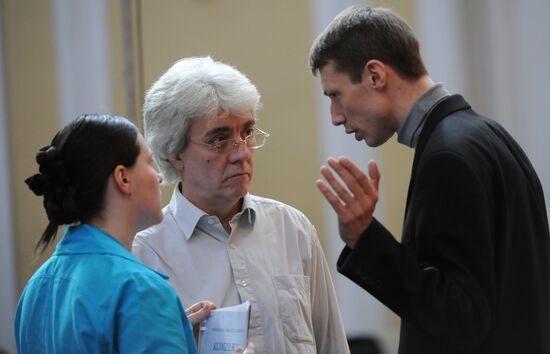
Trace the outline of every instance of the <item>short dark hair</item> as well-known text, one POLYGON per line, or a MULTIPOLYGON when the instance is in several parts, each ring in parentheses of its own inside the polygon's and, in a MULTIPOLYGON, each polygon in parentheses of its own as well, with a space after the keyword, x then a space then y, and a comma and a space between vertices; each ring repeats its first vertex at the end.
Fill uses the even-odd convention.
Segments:
POLYGON ((405 20, 389 9, 366 7, 349 7, 336 16, 333 20, 314 42, 310 51, 310 69, 314 75, 331 60, 335 63, 335 69, 348 74, 353 83, 361 82, 363 68, 367 62, 373 59, 377 59, 390 66, 403 78, 415 79, 427 73, 420 54, 419 44, 412 30, 405 20))
POLYGON ((36 155, 36 160, 39 165, 39 172, 24 181, 35 194, 43 197, 43 203, 49 222, 37 244, 35 250, 43 251, 55 238, 59 226, 87 221, 98 214, 104 206, 105 194, 108 178, 118 165, 130 167, 136 162, 140 149, 137 139, 139 131, 131 122, 122 117, 94 114, 80 116, 62 129, 55 135, 50 144, 40 149, 36 155))

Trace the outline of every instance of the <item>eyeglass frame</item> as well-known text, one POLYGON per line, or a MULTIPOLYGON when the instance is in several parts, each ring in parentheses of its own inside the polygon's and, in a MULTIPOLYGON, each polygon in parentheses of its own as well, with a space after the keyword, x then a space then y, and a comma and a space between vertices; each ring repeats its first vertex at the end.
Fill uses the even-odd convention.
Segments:
POLYGON ((236 150, 236 148, 242 144, 247 148, 255 150, 264 146, 270 134, 261 130, 260 128, 254 127, 255 132, 244 137, 240 139, 232 138, 228 139, 224 139, 215 143, 208 143, 189 139, 189 142, 205 146, 210 150, 220 154, 225 154, 230 152, 236 150), (258 146, 249 146, 248 143, 249 139, 258 136, 263 136, 264 140, 263 144, 258 146), (233 141, 233 145, 227 145, 232 147, 230 148, 226 147, 225 149, 222 149, 221 145, 233 141))

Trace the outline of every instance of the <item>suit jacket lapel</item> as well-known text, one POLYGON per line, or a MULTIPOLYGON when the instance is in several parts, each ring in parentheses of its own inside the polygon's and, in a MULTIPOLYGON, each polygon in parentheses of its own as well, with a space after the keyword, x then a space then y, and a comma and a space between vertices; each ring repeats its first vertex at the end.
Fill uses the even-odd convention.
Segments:
POLYGON ((427 114, 426 122, 420 134, 418 143, 415 152, 410 182, 408 190, 405 214, 406 216, 409 208, 411 195, 414 185, 416 175, 416 171, 421 155, 433 131, 439 122, 443 119, 456 111, 470 109, 471 107, 464 99, 462 96, 457 94, 445 98, 432 107, 432 108, 427 114))

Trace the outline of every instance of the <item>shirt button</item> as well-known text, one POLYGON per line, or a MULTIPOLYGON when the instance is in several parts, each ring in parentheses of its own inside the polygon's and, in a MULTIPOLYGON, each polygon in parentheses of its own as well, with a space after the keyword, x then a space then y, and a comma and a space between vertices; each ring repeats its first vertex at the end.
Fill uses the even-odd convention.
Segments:
POLYGON ((215 220, 212 218, 208 218, 208 224, 212 225, 213 224, 215 223, 215 220))
POLYGON ((229 245, 231 249, 236 249, 237 247, 234 243, 230 243, 230 245, 229 245))
POLYGON ((240 284, 242 285, 240 286, 246 287, 247 285, 247 284, 246 280, 242 280, 240 284))

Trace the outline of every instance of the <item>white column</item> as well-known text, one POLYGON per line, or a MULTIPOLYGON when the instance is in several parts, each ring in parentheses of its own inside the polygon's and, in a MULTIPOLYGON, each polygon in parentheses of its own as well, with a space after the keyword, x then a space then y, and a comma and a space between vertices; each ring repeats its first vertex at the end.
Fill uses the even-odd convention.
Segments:
MULTIPOLYGON (((109 38, 109 31, 106 11, 105 0, 54 0, 54 14, 57 54, 61 124, 65 124, 81 113, 102 112, 110 113, 112 109, 111 96, 109 38)), ((14 236, 11 207, 11 186, 9 153, 8 124, 4 67, 4 50, 2 34, 0 33, 0 199, 0 278, 2 282, 0 289, 0 347, 11 353, 16 352, 13 324, 15 309, 17 300, 16 295, 17 289, 14 250, 14 236)), ((3 27, 1 15, 0 17, 0 28, 3 27)), ((4 4, 0 1, 0 7, 4 4)))
MULTIPOLYGON (((1 281, 0 290, 0 347, 11 353, 15 353, 16 349, 13 322, 17 299, 16 297, 17 289, 15 262, 14 233, 12 215, 12 205, 10 163, 9 153, 10 147, 8 136, 8 118, 7 114, 8 110, 6 99, 6 93, 4 52, 3 33, 0 31, 0 277, 1 281)), ((3 28, 3 13, 2 9, 3 3, 0 1, 0 29, 3 28)))
POLYGON ((490 117, 502 124, 522 147, 536 169, 544 189, 547 207, 550 201, 550 161, 547 156, 547 136, 550 129, 550 120, 547 103, 550 92, 548 85, 550 81, 550 43, 544 35, 550 32, 550 22, 546 19, 550 13, 550 2, 543 0, 496 0, 474 1, 450 0, 417 0, 419 25, 418 30, 425 60, 432 79, 443 82, 450 91, 463 94, 477 112, 490 117))
POLYGON ((492 14, 490 31, 492 42, 497 44, 499 51, 492 55, 497 60, 506 60, 505 64, 496 66, 493 75, 495 79, 494 91, 500 94, 495 96, 494 105, 496 116, 520 144, 530 159, 537 172, 543 186, 547 208, 550 202, 550 160, 548 156, 548 137, 550 130, 550 113, 548 109, 548 101, 550 97, 550 42, 546 36, 550 31, 550 22, 547 18, 550 14, 550 2, 545 0, 516 0, 503 2, 492 0, 490 14, 492 14))
MULTIPOLYGON (((336 271, 336 262, 344 244, 341 240, 338 233, 337 217, 330 205, 326 201, 324 205, 325 215, 325 237, 327 248, 326 256, 330 266, 334 283, 337 293, 344 324, 348 336, 372 336, 379 340, 386 351, 391 352, 396 352, 396 327, 392 325, 388 310, 383 305, 364 290, 336 271)), ((331 124, 329 109, 329 101, 322 93, 319 77, 313 81, 313 88, 316 93, 318 124, 318 129, 320 137, 321 164, 326 164, 326 159, 330 156, 337 157, 343 155, 348 156, 366 171, 368 161, 377 158, 376 150, 368 147, 364 142, 358 142, 351 136, 345 134, 343 127, 336 127, 331 124)), ((313 22, 313 41, 339 12, 349 6, 364 3, 360 1, 346 0, 339 1, 327 0, 310 0, 313 22)), ((383 216, 379 211, 383 211, 383 202, 379 202, 376 217, 383 220, 383 216)))
POLYGON ((417 25, 415 31, 419 40, 423 59, 431 77, 437 82, 442 82, 451 93, 459 92, 468 97, 468 78, 467 65, 465 61, 466 45, 465 41, 463 0, 417 0, 417 25))
POLYGON ((54 0, 54 13, 58 76, 61 125, 66 124, 81 114, 90 113, 112 113, 112 97, 110 65, 110 36, 112 32, 109 26, 106 0, 54 0))

